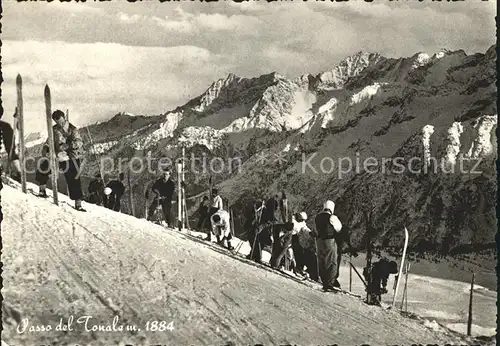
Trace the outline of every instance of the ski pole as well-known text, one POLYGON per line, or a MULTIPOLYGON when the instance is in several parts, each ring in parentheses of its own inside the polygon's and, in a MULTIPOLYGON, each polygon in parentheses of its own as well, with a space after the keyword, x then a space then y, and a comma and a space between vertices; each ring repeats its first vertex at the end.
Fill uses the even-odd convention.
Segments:
POLYGON ((366 288, 367 288, 367 284, 366 282, 360 274, 354 265, 350 262, 349 263, 350 265, 354 270, 363 283, 365 287, 366 288))
POLYGON ((253 259, 253 254, 255 247, 255 245, 259 231, 258 233, 258 225, 255 230, 255 234, 253 243, 250 255, 250 259, 253 259))
MULTIPOLYGON (((66 182, 66 188, 67 186, 66 190, 68 198, 70 195, 69 189, 69 186, 66 182)), ((66 114, 66 118, 69 123, 69 111, 67 108, 66 114)))
MULTIPOLYGON (((352 266, 350 266, 349 269, 349 291, 352 292, 352 266)), ((349 263, 353 262, 352 261, 352 256, 350 253, 349 258, 349 263)))
POLYGON ((133 216, 135 217, 135 208, 133 198, 133 192, 131 182, 131 171, 129 168, 128 175, 128 179, 129 196, 130 210, 133 216))

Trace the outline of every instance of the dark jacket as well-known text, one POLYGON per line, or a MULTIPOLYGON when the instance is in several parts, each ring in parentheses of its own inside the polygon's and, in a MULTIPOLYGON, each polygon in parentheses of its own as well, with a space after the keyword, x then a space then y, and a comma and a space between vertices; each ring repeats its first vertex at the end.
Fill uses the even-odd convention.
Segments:
POLYGON ((9 123, 2 121, 0 121, 0 131, 2 132, 2 136, 4 147, 6 151, 9 156, 9 160, 17 160, 19 159, 15 144, 14 137, 14 131, 12 127, 9 123))
POLYGON ((166 181, 164 181, 162 177, 153 184, 152 189, 153 192, 157 191, 162 199, 166 199, 168 201, 172 201, 173 196, 175 189, 175 184, 170 178, 166 181))
POLYGON ((117 180, 111 180, 107 185, 107 187, 111 188, 112 191, 111 196, 112 196, 118 200, 121 199, 121 198, 125 192, 125 187, 123 183, 121 181, 117 180))
POLYGON ((89 197, 89 201, 90 203, 99 204, 103 203, 105 199, 104 190, 104 184, 102 180, 95 179, 90 182, 90 183, 88 187, 89 197))
POLYGON ((324 211, 316 215, 315 224, 318 237, 319 238, 324 240, 329 239, 335 239, 336 241, 340 241, 339 230, 335 230, 332 219, 337 217, 326 211, 324 211))
POLYGON ((210 215, 209 210, 210 212, 210 208, 209 201, 204 201, 200 202, 200 203, 198 211, 199 210, 200 217, 206 217, 210 215))
POLYGON ((265 208, 262 215, 261 221, 262 223, 271 222, 273 223, 278 221, 277 220, 276 213, 279 208, 279 204, 277 200, 272 197, 267 200, 265 204, 265 208))

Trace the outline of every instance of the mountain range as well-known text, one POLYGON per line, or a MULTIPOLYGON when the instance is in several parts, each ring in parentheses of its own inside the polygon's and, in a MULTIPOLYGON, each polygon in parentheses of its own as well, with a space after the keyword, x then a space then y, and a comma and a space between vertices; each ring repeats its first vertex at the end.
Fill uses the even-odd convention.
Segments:
MULTIPOLYGON (((253 78, 244 78, 231 74, 212 83, 204 93, 181 106, 160 115, 149 116, 120 113, 107 121, 81 129, 85 139, 91 132, 94 146, 89 146, 85 176, 92 176, 97 172, 96 157, 108 157, 116 161, 135 158, 136 164, 149 158, 154 162, 162 158, 179 158, 183 146, 189 159, 194 154, 198 161, 189 161, 186 179, 190 210, 194 211, 202 195, 207 194, 210 176, 233 209, 236 233, 241 234, 245 208, 254 198, 268 198, 285 190, 292 211, 306 211, 312 228, 315 215, 327 199, 335 200, 337 213, 356 247, 364 248, 367 229, 371 229, 376 245, 382 247, 401 247, 405 226, 410 232, 410 247, 415 251, 435 251, 445 253, 493 248, 496 229, 495 205, 497 187, 495 165, 497 147, 495 133, 497 127, 496 90, 496 45, 483 53, 468 55, 462 50, 455 51, 443 50, 433 55, 418 53, 410 57, 387 58, 379 54, 360 52, 347 58, 330 70, 316 75, 303 75, 292 80, 275 72, 253 78), (202 172, 201 157, 210 160, 218 156, 216 172, 202 172)), ((155 172, 130 173, 137 216, 143 216, 144 188, 155 176, 155 172)), ((39 152, 41 146, 35 145, 29 151, 39 152)), ((118 175, 117 169, 110 175, 118 175)))

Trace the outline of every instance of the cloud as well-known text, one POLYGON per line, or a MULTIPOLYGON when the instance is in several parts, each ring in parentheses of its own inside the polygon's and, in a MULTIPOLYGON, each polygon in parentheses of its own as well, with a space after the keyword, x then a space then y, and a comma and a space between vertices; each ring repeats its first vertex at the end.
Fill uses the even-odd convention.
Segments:
POLYGON ((71 113, 95 119, 111 115, 116 110, 147 114, 159 113, 172 109, 204 91, 212 81, 232 73, 248 78, 275 71, 294 78, 307 73, 315 74, 332 68, 344 58, 361 50, 380 53, 389 57, 410 56, 418 52, 432 53, 444 48, 465 50, 470 54, 486 51, 495 41, 495 4, 491 1, 463 2, 397 2, 375 1, 369 4, 363 1, 335 2, 328 1, 288 2, 252 2, 236 3, 232 1, 212 3, 208 7, 198 2, 162 3, 155 1, 131 4, 124 2, 103 3, 95 2, 65 4, 30 2, 22 4, 10 1, 4 3, 2 46, 5 97, 7 113, 11 111, 15 102, 14 77, 22 71, 26 86, 26 100, 33 103, 27 108, 36 117, 43 113, 43 85, 49 82, 58 101, 75 110, 71 113))
POLYGON ((120 111, 128 111, 134 113, 158 114, 170 110, 169 106, 179 105, 200 94, 213 79, 215 74, 222 72, 218 69, 213 67, 221 58, 206 49, 194 46, 158 47, 135 47, 109 43, 81 44, 60 42, 14 41, 5 41, 4 45, 9 48, 3 51, 4 75, 5 81, 2 86, 4 107, 8 118, 12 114, 16 103, 15 80, 17 73, 21 73, 23 78, 24 105, 28 129, 36 129, 38 124, 43 123, 43 89, 46 83, 51 87, 54 107, 69 108, 74 121, 78 124, 93 122, 120 111), (196 74, 200 82, 193 86, 193 78, 196 74))
POLYGON ((227 15, 219 13, 201 13, 195 14, 184 11, 180 6, 174 9, 172 14, 164 17, 139 15, 137 14, 131 15, 121 12, 117 14, 118 19, 122 22, 127 24, 156 25, 170 32, 174 32, 186 34, 202 34, 206 35, 208 30, 209 32, 226 31, 234 31, 243 32, 246 34, 254 32, 262 23, 258 18, 247 15, 227 15))

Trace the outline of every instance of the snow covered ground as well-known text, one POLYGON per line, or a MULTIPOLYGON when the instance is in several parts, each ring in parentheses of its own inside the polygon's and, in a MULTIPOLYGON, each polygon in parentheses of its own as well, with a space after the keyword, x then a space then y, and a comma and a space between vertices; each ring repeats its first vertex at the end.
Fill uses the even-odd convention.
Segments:
MULTIPOLYGON (((170 345, 257 344, 282 344, 287 343, 303 345, 333 343, 344 345, 362 344, 465 343, 467 339, 440 328, 435 328, 435 323, 404 318, 397 313, 366 305, 356 298, 340 294, 327 294, 280 275, 237 260, 212 249, 209 245, 191 240, 185 234, 95 206, 86 204, 87 214, 75 211, 61 194, 60 207, 6 185, 2 191, 2 202, 5 219, 2 224, 3 252, 3 295, 4 329, 2 337, 7 344, 83 344, 88 345, 121 344, 145 345, 155 343, 170 345), (92 331, 97 325, 112 326, 114 318, 118 325, 137 327, 136 331, 92 331), (29 331, 35 325, 53 327, 50 331, 29 331), (71 330, 63 331, 55 329, 69 324, 72 315, 71 330), (155 320, 163 331, 153 331, 155 320)), ((447 304, 440 306, 429 298, 428 279, 410 276, 411 283, 410 304, 420 303, 423 311, 434 305, 434 310, 450 315, 447 304)), ((448 301, 461 298, 467 289, 454 283, 445 284, 432 279, 440 284, 432 292, 433 297, 448 297, 448 301)), ((348 268, 342 268, 342 284, 348 288, 348 268)), ((360 281, 353 276, 353 291, 363 292, 360 281)), ((490 298, 477 294, 476 303, 478 308, 482 298, 491 305, 490 298)), ((435 320, 444 317, 434 313, 435 320)), ((246 243, 242 251, 249 251, 246 243)))

